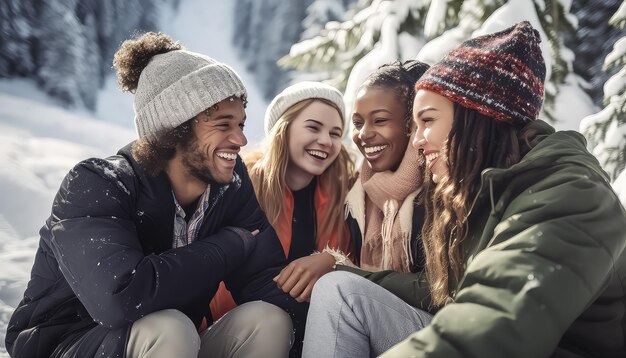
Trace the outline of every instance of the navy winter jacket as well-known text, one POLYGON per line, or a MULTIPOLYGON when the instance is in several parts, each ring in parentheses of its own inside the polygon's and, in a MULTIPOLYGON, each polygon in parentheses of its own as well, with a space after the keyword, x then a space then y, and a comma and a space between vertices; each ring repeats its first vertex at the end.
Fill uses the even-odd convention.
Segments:
POLYGON ((238 157, 235 169, 235 180, 227 186, 211 186, 210 205, 197 240, 187 246, 171 249, 175 210, 171 187, 165 174, 155 177, 147 177, 132 159, 130 145, 108 159, 88 159, 75 166, 65 178, 54 200, 51 216, 40 231, 41 239, 32 270, 31 278, 22 300, 10 320, 6 337, 6 349, 14 357, 123 357, 130 328, 133 322, 150 313, 165 309, 176 309, 184 313, 198 326, 204 317, 211 322, 209 303, 220 281, 224 280, 237 303, 260 300, 276 304, 291 313, 296 327, 303 325, 308 306, 297 302, 277 288, 272 279, 281 269, 286 261, 278 239, 259 206, 245 167, 238 157), (246 255, 242 236, 256 229, 260 230, 252 253, 246 255))

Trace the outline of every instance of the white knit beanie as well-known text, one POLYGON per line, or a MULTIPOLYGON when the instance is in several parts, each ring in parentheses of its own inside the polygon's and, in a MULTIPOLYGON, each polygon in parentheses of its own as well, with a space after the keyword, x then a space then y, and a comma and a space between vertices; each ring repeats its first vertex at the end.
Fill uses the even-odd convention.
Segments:
POLYGON ((266 111, 264 121, 265 134, 268 135, 273 127, 281 116, 291 107, 297 103, 309 99, 318 98, 325 99, 333 103, 339 108, 341 117, 344 118, 344 128, 345 126, 345 111, 343 97, 340 91, 329 85, 320 82, 304 81, 288 87, 278 94, 269 105, 266 111))
POLYGON ((189 51, 183 50, 176 50, 154 56, 141 73, 134 98, 135 123, 139 138, 156 139, 159 134, 177 127, 194 117, 206 109, 223 100, 232 96, 241 97, 246 95, 246 90, 240 78, 232 68, 207 56, 189 51))

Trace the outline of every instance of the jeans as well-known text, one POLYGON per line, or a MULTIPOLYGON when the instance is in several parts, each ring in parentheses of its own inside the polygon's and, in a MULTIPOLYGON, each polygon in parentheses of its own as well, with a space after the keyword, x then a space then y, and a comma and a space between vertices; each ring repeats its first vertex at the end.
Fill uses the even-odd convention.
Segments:
POLYGON ((346 272, 332 272, 323 276, 316 284, 313 290, 306 327, 303 351, 303 358, 314 357, 375 357, 405 339, 412 333, 426 326, 433 319, 430 314, 409 305, 393 294, 373 282, 354 274, 346 272))

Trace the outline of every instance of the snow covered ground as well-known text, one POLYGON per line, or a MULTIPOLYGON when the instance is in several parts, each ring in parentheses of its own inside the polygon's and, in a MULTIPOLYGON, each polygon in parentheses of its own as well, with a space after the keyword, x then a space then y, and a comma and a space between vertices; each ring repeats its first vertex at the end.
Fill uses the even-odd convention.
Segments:
POLYGON ((52 200, 63 177, 74 164, 83 159, 94 156, 102 157, 114 154, 116 149, 128 143, 135 135, 134 129, 102 121, 84 113, 77 113, 60 108, 27 81, 11 81, 0 86, 0 149, 0 187, 2 199, 0 203, 0 354, 3 354, 5 329, 12 310, 20 300, 30 275, 30 270, 38 242, 37 232, 50 212, 52 200), (20 94, 27 93, 36 99, 26 98, 4 92, 8 89, 20 94))

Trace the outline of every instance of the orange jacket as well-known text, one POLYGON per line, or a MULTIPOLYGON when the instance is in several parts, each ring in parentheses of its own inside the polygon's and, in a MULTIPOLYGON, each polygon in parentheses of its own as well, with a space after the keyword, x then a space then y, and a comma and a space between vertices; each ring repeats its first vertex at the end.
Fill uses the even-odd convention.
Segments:
MULTIPOLYGON (((294 199, 291 190, 286 188, 283 203, 283 209, 277 223, 274 227, 283 248, 286 258, 288 256, 292 239, 292 221, 294 205, 294 199)), ((214 320, 217 320, 227 312, 236 306, 235 302, 222 281, 210 305, 211 311, 214 320)), ((314 196, 314 204, 316 215, 317 234, 321 232, 321 228, 324 223, 320 222, 325 212, 329 209, 330 199, 330 195, 318 184, 315 189, 314 196)), ((338 249, 345 253, 350 252, 350 243, 348 230, 346 225, 343 225, 344 244, 338 247, 339 234, 334 231, 328 241, 328 246, 334 249, 338 249)), ((326 247, 326 243, 318 240, 317 245, 317 250, 321 252, 326 247)))

